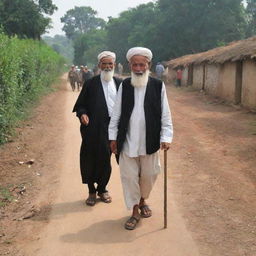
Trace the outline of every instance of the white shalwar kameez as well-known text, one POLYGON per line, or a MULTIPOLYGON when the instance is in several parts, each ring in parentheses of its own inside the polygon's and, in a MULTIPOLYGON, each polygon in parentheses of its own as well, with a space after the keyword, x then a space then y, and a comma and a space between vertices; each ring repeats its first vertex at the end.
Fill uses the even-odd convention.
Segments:
MULTIPOLYGON (((146 86, 134 87, 134 107, 131 115, 125 140, 122 151, 120 154, 119 163, 124 196, 126 205, 129 210, 133 208, 134 205, 138 205, 141 197, 147 199, 152 189, 160 170, 160 161, 158 152, 148 155, 146 152, 146 128, 144 106, 144 97, 145 99, 146 86)), ((161 108, 162 112, 160 142, 166 142, 171 143, 173 135, 173 129, 170 111, 164 83, 162 84, 161 99, 161 108)), ((121 84, 118 91, 109 127, 109 140, 116 140, 117 136, 119 119, 121 115, 122 93, 122 84, 121 84)))
POLYGON ((117 90, 116 87, 114 80, 112 79, 109 81, 105 81, 102 77, 102 73, 101 76, 101 81, 107 106, 109 115, 109 118, 111 115, 113 110, 113 106, 114 106, 117 93, 116 90, 117 90))

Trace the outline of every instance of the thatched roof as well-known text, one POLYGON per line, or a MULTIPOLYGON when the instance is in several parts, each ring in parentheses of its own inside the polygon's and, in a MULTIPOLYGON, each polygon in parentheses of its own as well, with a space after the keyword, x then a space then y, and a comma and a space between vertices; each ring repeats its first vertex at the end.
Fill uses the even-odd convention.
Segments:
POLYGON ((242 60, 246 58, 256 58, 256 36, 245 40, 241 40, 233 42, 225 46, 212 49, 205 52, 195 54, 187 55, 171 60, 167 62, 168 66, 175 68, 179 66, 185 67, 191 64, 200 64, 204 62, 208 63, 212 63, 221 64, 228 61, 234 62, 232 61, 242 60))

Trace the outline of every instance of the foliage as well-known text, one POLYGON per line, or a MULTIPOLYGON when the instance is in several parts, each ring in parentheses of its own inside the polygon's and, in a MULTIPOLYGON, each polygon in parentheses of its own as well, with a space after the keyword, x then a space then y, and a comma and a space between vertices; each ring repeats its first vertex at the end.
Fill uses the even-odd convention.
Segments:
POLYGON ((247 18, 247 29, 246 34, 247 36, 251 36, 256 35, 256 0, 247 0, 246 12, 247 18))
POLYGON ((102 19, 96 17, 97 12, 90 7, 85 6, 83 7, 76 7, 70 10, 61 18, 61 22, 64 23, 63 30, 68 38, 69 38, 73 41, 74 53, 74 63, 78 65, 82 64, 86 65, 95 63, 96 57, 99 51, 105 49, 106 45, 105 41, 106 33, 104 29, 105 25, 105 21, 102 19))
POLYGON ((4 206, 8 203, 12 201, 13 199, 13 195, 11 193, 9 188, 8 187, 4 187, 0 186, 0 208, 4 206))
POLYGON ((0 143, 3 143, 7 141, 11 131, 16 123, 23 115, 26 106, 34 102, 43 91, 50 87, 50 85, 59 73, 61 68, 63 67, 63 59, 55 52, 52 49, 41 42, 28 39, 21 40, 16 37, 10 38, 4 34, 0 34, 0 104, 0 143))
POLYGON ((83 34, 84 34, 90 31, 90 30, 103 28, 105 24, 104 20, 96 17, 97 13, 97 12, 90 7, 84 6, 82 7, 74 7, 76 8, 70 10, 61 18, 61 22, 64 23, 63 30, 64 31, 65 31, 67 37, 71 39, 75 39, 76 35, 83 34))
POLYGON ((244 32, 245 24, 242 1, 240 0, 225 0, 221 1, 213 0, 196 0, 192 1, 186 0, 182 1, 176 0, 159 0, 158 5, 161 15, 158 26, 162 30, 158 30, 158 37, 160 42, 169 47, 162 50, 161 54, 162 58, 180 56, 186 54, 204 51, 217 46, 218 42, 222 42, 227 43, 234 40, 240 39, 244 37, 244 32))
POLYGON ((57 8, 52 2, 52 0, 35 0, 34 2, 38 3, 38 6, 40 10, 40 12, 50 15, 52 15, 57 8))
POLYGON ((74 42, 74 53, 75 51, 74 61, 77 65, 84 64, 82 65, 92 66, 96 61, 97 63, 97 56, 101 51, 106 50, 106 31, 104 30, 92 30, 85 34, 82 34, 75 39, 74 42))
POLYGON ((244 0, 182 0, 159 0, 154 3, 143 4, 127 10, 123 12, 116 18, 109 18, 108 22, 103 26, 94 26, 93 30, 86 22, 85 28, 78 27, 79 21, 85 20, 89 12, 94 18, 97 13, 89 7, 85 7, 82 12, 78 7, 67 12, 64 32, 74 41, 75 55, 75 63, 86 63, 96 57, 99 51, 103 48, 114 51, 117 55, 117 62, 121 62, 125 67, 127 63, 125 56, 128 49, 135 46, 143 46, 152 49, 154 56, 153 61, 156 62, 181 56, 187 54, 191 54, 208 50, 216 47, 225 45, 231 41, 243 39, 256 33, 256 0, 247 0, 247 6, 244 0), (77 10, 75 18, 75 10, 77 10), (91 31, 89 35, 89 28, 91 31), (93 40, 97 38, 100 40, 93 40))
POLYGON ((44 36, 43 39, 46 43, 47 44, 52 47, 55 51, 61 55, 66 59, 68 64, 74 63, 73 62, 74 54, 74 50, 72 41, 65 36, 61 35, 55 35, 54 37, 44 36))
POLYGON ((135 8, 129 9, 128 11, 122 12, 118 18, 110 18, 110 19, 106 27, 107 33, 107 43, 110 49, 117 53, 118 62, 125 64, 126 62, 125 56, 127 51, 130 47, 136 46, 141 46, 148 47, 154 49, 156 42, 156 38, 154 32, 156 29, 155 25, 157 20, 157 11, 153 2, 148 4, 142 4, 135 8))
POLYGON ((52 4, 52 0, 40 0, 36 1, 30 0, 11 0, 13 1, 5 0, 0 0, 0 24, 3 28, 5 33, 11 36, 16 35, 22 38, 28 38, 39 39, 41 34, 45 33, 50 24, 50 18, 45 17, 44 14, 52 14, 58 8, 52 4))
POLYGON ((154 56, 154 62, 164 60, 188 54, 204 51, 227 43, 231 41, 244 38, 245 34, 245 11, 241 0, 225 0, 221 1, 213 0, 182 0, 159 0, 154 4, 152 3, 139 5, 138 7, 129 9, 128 11, 122 12, 118 18, 111 18, 107 24, 106 28, 107 32, 107 43, 109 47, 113 48, 121 62, 126 63, 125 54, 130 47, 137 46, 145 46, 153 50, 154 56))

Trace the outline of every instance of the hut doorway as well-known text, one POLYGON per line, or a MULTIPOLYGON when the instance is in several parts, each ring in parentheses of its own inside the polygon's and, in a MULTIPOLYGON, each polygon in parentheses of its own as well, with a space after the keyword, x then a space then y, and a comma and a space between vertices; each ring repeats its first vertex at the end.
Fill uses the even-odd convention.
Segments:
POLYGON ((235 104, 240 104, 241 102, 242 86, 242 80, 243 66, 243 62, 241 61, 237 61, 236 64, 236 78, 235 82, 236 80, 235 89, 235 104))

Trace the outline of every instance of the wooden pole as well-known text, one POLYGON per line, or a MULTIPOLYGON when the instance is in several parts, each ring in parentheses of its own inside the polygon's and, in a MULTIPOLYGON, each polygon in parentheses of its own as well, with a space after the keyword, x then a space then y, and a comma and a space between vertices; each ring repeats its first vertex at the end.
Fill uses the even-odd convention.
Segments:
POLYGON ((164 150, 164 227, 166 230, 167 226, 167 150, 164 150))

